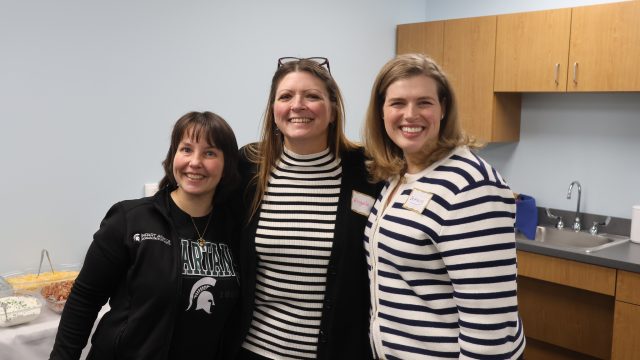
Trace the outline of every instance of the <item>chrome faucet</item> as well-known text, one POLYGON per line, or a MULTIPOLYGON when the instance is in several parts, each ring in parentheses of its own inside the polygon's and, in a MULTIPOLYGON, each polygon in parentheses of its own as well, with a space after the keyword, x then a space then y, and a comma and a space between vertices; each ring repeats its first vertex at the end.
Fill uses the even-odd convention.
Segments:
POLYGON ((571 199, 572 191, 574 185, 577 185, 578 193, 577 204, 574 222, 572 226, 573 230, 577 232, 581 230, 580 210, 581 192, 581 186, 579 182, 577 181, 572 181, 568 189, 567 198, 567 199, 571 199))
POLYGON ((608 226, 611 220, 611 216, 607 216, 607 217, 603 222, 595 221, 594 221, 592 226, 590 229, 590 234, 593 235, 597 235, 599 230, 599 227, 602 226, 608 226))
POLYGON ((555 227, 560 230, 561 230, 564 228, 564 224, 563 220, 561 216, 552 214, 549 208, 546 208, 546 213, 547 217, 552 219, 556 220, 556 222, 555 227))

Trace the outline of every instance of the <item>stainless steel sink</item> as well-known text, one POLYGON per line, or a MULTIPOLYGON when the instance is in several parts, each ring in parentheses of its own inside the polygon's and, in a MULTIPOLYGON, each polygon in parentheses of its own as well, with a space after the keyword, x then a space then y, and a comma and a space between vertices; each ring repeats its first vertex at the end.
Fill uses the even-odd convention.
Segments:
POLYGON ((592 235, 587 232, 576 232, 571 229, 559 229, 551 227, 538 226, 536 229, 535 240, 529 240, 523 235, 517 232, 516 237, 517 242, 524 242, 541 246, 558 248, 589 253, 623 243, 629 241, 629 237, 604 233, 596 235, 592 235))

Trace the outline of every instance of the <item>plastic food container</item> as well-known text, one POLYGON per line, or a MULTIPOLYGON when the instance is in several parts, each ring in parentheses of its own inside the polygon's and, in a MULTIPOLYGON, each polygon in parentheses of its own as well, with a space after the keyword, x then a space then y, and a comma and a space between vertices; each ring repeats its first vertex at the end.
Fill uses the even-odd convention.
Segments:
POLYGON ((58 282, 70 280, 75 280, 81 267, 81 264, 61 264, 53 266, 54 272, 49 268, 44 267, 38 275, 38 268, 27 268, 21 271, 10 272, 2 275, 6 282, 10 284, 14 294, 34 294, 39 292, 41 288, 47 285, 58 282))
POLYGON ((15 295, 13 296, 7 296, 0 298, 0 327, 7 327, 25 323, 32 321, 41 315, 42 303, 37 297, 30 295, 15 295))
POLYGON ((13 294, 13 290, 10 284, 6 282, 6 281, 1 275, 0 278, 0 297, 8 296, 13 294))
POLYGON ((75 280, 63 280, 65 281, 60 281, 46 285, 41 288, 40 293, 46 304, 48 308, 57 313, 62 313, 65 304, 75 280))

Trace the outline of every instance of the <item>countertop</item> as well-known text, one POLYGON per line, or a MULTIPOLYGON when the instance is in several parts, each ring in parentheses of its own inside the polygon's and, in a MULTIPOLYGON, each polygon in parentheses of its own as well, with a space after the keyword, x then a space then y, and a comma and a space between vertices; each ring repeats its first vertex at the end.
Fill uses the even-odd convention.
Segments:
POLYGON ((533 241, 524 239, 516 239, 516 248, 519 250, 581 262, 596 265, 638 273, 640 273, 640 245, 629 241, 625 243, 588 253, 581 251, 575 251, 571 250, 540 246, 533 244, 533 241))

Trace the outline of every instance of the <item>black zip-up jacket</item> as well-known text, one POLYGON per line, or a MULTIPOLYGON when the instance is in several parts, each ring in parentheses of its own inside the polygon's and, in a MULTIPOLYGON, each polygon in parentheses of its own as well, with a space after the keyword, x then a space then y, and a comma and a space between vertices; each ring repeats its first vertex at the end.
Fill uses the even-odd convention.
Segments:
MULTIPOLYGON (((354 191, 365 194, 376 200, 381 186, 368 182, 362 148, 341 153, 342 177, 333 245, 328 267, 326 288, 317 355, 317 359, 326 360, 346 359, 355 360, 372 358, 368 334, 369 318, 369 289, 366 260, 364 250, 363 236, 368 214, 363 215, 352 211, 352 196, 354 191)), ((259 215, 259 210, 243 229, 238 255, 242 277, 241 282, 241 303, 240 332, 238 350, 248 333, 252 319, 255 297, 257 258, 255 243, 255 237, 259 215)), ((240 153, 240 173, 244 183, 241 189, 245 189, 242 204, 247 207, 251 205, 256 186, 250 182, 257 170, 255 164, 249 162, 241 148, 240 153)))
MULTIPOLYGON (((92 346, 88 358, 93 360, 112 359, 167 359, 181 292, 181 271, 182 263, 179 238, 169 214, 169 189, 165 188, 152 197, 119 202, 110 209, 103 220, 86 255, 83 266, 65 306, 50 359, 78 359, 91 331, 99 310, 109 300, 111 309, 100 321, 92 338, 92 346)), ((218 238, 234 239, 236 222, 231 217, 223 204, 214 204, 211 229, 216 231, 218 238)), ((203 335, 203 344, 212 340, 203 335)))

